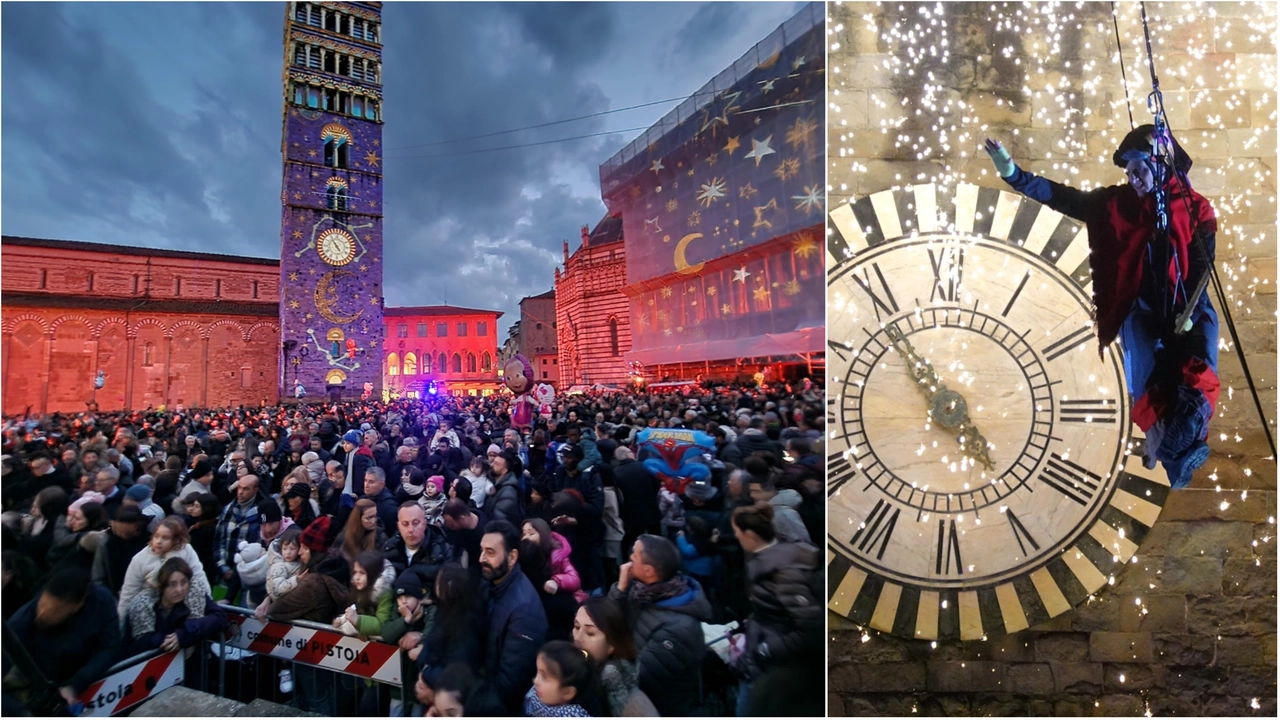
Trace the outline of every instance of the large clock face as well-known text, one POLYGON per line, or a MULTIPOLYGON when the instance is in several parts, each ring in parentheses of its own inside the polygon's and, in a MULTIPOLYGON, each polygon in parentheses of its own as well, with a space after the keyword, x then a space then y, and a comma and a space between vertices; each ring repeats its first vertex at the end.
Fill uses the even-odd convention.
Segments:
POLYGON ((356 241, 351 235, 342 229, 332 228, 321 233, 317 239, 316 244, 319 255, 327 264, 340 267, 349 263, 354 259, 356 252, 356 241))
POLYGON ((828 402, 829 606, 856 621, 903 637, 974 639, 1017 631, 1067 611, 1108 583, 1154 523, 1167 494, 1167 481, 1143 467, 1129 421, 1129 401, 1117 348, 1108 348, 1100 360, 1090 321, 1086 237, 1083 226, 1018 195, 962 184, 945 200, 933 184, 878 193, 831 212, 828 306, 829 373, 828 402))

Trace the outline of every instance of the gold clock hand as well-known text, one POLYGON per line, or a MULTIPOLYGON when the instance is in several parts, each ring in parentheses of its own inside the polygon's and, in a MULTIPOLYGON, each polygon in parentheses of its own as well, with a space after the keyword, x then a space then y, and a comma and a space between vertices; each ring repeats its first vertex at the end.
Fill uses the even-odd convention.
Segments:
POLYGON ((926 398, 931 418, 941 426, 948 429, 960 427, 960 434, 957 439, 967 456, 980 463, 988 470, 994 470, 994 464, 990 457, 986 439, 971 422, 967 410, 967 402, 961 394, 948 388, 929 362, 917 353, 909 341, 896 325, 890 325, 884 330, 894 348, 907 362, 909 371, 926 398))

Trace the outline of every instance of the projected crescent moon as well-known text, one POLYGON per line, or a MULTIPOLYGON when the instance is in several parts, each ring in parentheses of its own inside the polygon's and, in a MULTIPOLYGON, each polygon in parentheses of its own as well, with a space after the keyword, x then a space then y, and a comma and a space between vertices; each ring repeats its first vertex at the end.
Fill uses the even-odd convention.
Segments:
POLYGON ((691 242, 704 236, 700 233, 690 233, 682 238, 677 244, 674 251, 674 260, 676 271, 681 274, 693 274, 699 272, 704 266, 706 262, 700 262, 695 265, 689 265, 686 258, 686 249, 691 242))
POLYGON ((316 286, 314 293, 314 301, 317 309, 321 316, 335 324, 346 324, 352 322, 362 314, 363 310, 359 310, 348 316, 340 315, 335 312, 334 307, 338 299, 337 295, 336 282, 340 277, 353 277, 352 273, 341 270, 334 270, 322 276, 316 286))

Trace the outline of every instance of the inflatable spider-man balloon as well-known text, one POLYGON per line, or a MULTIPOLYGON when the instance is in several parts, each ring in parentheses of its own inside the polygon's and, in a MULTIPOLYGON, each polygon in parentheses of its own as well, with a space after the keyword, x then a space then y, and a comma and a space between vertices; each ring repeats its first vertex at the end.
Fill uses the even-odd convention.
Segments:
POLYGON ((649 472, 661 481, 664 487, 672 492, 683 495, 685 488, 692 482, 708 481, 711 477, 711 470, 703 455, 715 455, 715 444, 711 436, 704 432, 685 429, 651 429, 642 430, 638 435, 638 458, 649 472))

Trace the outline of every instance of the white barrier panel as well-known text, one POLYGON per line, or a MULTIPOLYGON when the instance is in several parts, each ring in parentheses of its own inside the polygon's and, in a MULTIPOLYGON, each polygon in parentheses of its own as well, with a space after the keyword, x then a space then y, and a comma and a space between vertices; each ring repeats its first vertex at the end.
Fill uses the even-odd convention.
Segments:
POLYGON ((395 685, 401 684, 401 665, 398 646, 377 642, 365 641, 336 632, 314 629, 277 622, 264 623, 254 618, 231 614, 226 645, 257 653, 293 661, 395 685))
POLYGON ((94 683, 81 694, 80 701, 85 707, 79 717, 107 717, 118 714, 167 689, 183 683, 185 662, 180 650, 158 656, 124 669, 94 683))

